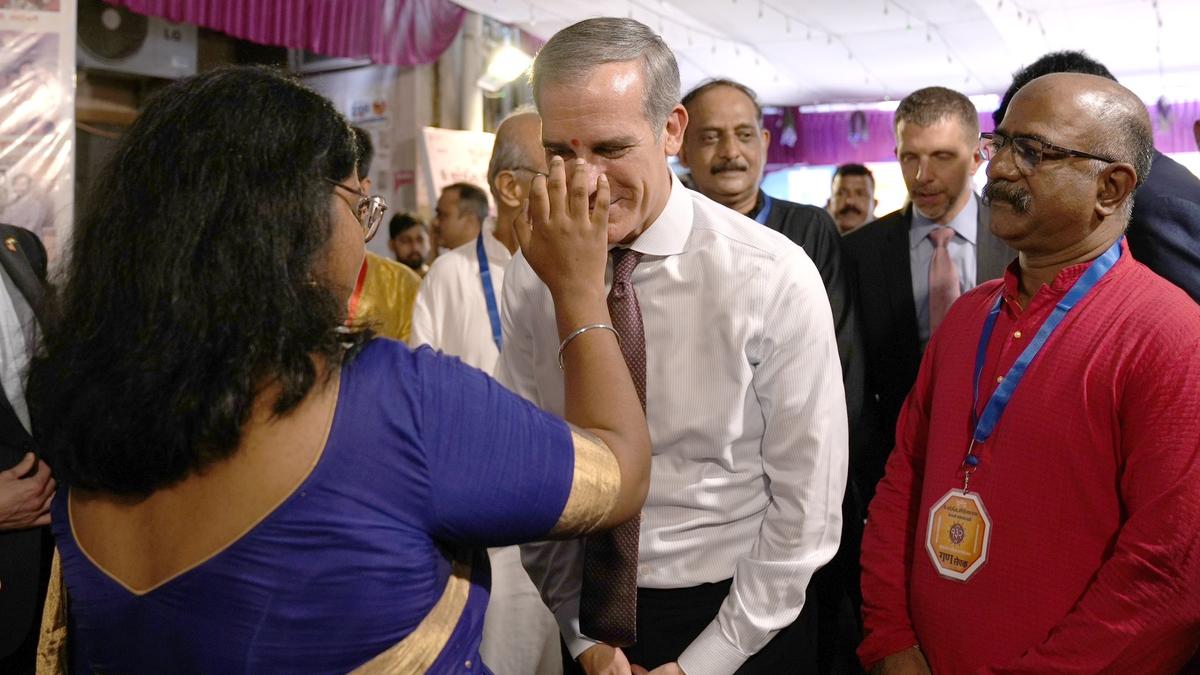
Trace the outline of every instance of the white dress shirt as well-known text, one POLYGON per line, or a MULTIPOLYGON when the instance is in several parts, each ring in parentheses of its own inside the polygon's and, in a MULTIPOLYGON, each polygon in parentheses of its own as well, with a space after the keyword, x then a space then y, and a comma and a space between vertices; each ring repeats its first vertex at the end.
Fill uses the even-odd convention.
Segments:
MULTIPOLYGON (((413 347, 426 344, 462 359, 466 363, 489 373, 493 371, 499 352, 494 340, 481 280, 475 238, 435 259, 420 286, 414 305, 410 342, 413 347)), ((490 223, 483 228, 484 247, 498 306, 500 302, 506 271, 513 258, 508 249, 492 235, 490 223)))
MULTIPOLYGON (((838 548, 847 465, 847 420, 840 365, 829 303, 819 272, 801 249, 783 236, 672 181, 672 193, 662 214, 630 247, 644 254, 631 276, 643 317, 647 355, 647 416, 653 449, 651 484, 642 513, 638 585, 647 588, 682 588, 734 578, 730 593, 716 618, 678 658, 688 675, 730 674, 799 616, 811 574, 830 559, 838 548)), ((495 373, 500 381, 543 408, 561 414, 564 408, 563 378, 557 364, 558 338, 551 295, 519 253, 509 268, 502 311, 505 347, 495 373)), ((579 633, 578 599, 582 565, 582 541, 539 543, 522 547, 523 561, 555 615, 573 656, 593 645, 579 633)))

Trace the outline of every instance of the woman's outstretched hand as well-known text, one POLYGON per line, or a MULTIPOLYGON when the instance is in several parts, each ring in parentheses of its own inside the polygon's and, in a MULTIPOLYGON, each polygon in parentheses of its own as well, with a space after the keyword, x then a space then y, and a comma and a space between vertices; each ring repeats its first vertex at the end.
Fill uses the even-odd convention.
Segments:
POLYGON ((606 176, 602 173, 597 177, 595 187, 587 184, 588 173, 582 159, 575 159, 570 181, 566 176, 565 161, 556 155, 549 162, 549 176, 536 175, 532 180, 526 211, 517 221, 515 228, 520 247, 530 265, 556 298, 571 293, 604 291, 604 277, 607 260, 607 231, 610 190, 606 176))

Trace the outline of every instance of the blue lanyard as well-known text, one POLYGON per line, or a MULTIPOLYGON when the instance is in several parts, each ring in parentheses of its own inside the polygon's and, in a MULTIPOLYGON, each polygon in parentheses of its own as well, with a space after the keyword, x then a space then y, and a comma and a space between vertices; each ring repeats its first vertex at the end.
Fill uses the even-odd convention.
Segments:
POLYGON ((481 230, 476 243, 476 253, 479 264, 484 296, 491 326, 494 343, 499 351, 502 345, 502 333, 498 306, 492 281, 488 262, 484 247, 484 234, 481 230))
POLYGON ((984 363, 987 347, 993 332, 1003 298, 1003 290, 988 315, 978 344, 973 385, 972 423, 974 431, 963 465, 967 479, 979 462, 978 457, 973 454, 974 444, 986 442, 994 431, 1016 388, 1022 379, 1029 365, 1074 306, 1087 295, 1120 258, 1123 238, 1115 243, 1103 254, 1092 262, 1084 273, 1073 285, 1039 329, 1035 336, 997 386, 987 403, 982 415, 977 417, 979 397, 979 383, 984 363))
POLYGON ((772 199, 764 192, 762 192, 763 200, 763 205, 754 218, 759 224, 766 225, 772 206, 772 199))

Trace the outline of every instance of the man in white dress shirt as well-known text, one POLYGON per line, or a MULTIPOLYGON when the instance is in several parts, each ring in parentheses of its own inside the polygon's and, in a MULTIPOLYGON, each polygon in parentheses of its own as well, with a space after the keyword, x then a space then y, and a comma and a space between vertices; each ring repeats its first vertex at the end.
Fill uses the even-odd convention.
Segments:
MULTIPOLYGON (((533 175, 545 172, 545 161, 541 146, 539 118, 535 112, 518 112, 505 119, 498 128, 488 172, 489 185, 498 210, 493 229, 484 228, 475 238, 436 259, 422 282, 415 302, 411 342, 415 345, 428 344, 491 374, 499 352, 499 305, 506 272, 517 244, 513 223, 521 212, 533 175), (485 283, 481 272, 485 260, 489 279, 485 283)), ((556 624, 521 565, 517 546, 490 549, 492 585, 480 651, 484 662, 496 675, 557 675, 561 673, 556 624)))
MULTIPOLYGON (((598 638, 597 626, 626 616, 626 607, 596 618, 590 598, 620 589, 598 589, 591 541, 546 542, 522 548, 525 565, 557 619, 564 639, 564 667, 572 672, 627 673, 646 667, 665 673, 705 674, 807 672, 816 666, 805 593, 811 574, 832 557, 838 546, 847 461, 846 409, 831 311, 821 277, 802 249, 781 235, 682 186, 669 169, 666 158, 678 151, 688 117, 679 100, 679 70, 670 49, 648 27, 631 19, 585 20, 552 36, 535 61, 533 83, 551 173, 565 159, 566 178, 585 170, 593 207, 597 194, 609 194, 609 241, 621 262, 617 286, 635 291, 633 318, 644 332, 629 334, 628 292, 609 291, 610 311, 636 384, 639 370, 654 453, 651 483, 636 540, 635 640, 598 638), (596 191, 602 175, 610 190, 596 191)), ((504 346, 496 376, 510 388, 549 410, 563 412, 563 383, 558 362, 560 346, 549 293, 519 253, 508 269, 502 314, 504 346)), ((566 203, 562 184, 549 184, 550 217, 566 203)))

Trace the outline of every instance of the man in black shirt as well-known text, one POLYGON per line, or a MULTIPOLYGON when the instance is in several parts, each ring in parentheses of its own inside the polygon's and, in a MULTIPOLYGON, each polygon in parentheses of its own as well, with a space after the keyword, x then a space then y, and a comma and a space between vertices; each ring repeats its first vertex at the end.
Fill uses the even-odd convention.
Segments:
MULTIPOLYGON (((847 400, 850 429, 850 463, 853 476, 857 453, 856 448, 861 441, 857 432, 863 397, 863 372, 862 349, 842 261, 840 236, 834 221, 824 209, 770 197, 759 188, 771 135, 762 125, 762 109, 753 90, 732 80, 719 79, 703 83, 684 96, 682 102, 689 114, 679 159, 689 169, 695 189, 709 198, 787 236, 803 249, 821 273, 833 313, 847 400)), ((857 626, 838 627, 839 612, 845 617, 848 597, 854 622, 858 623, 858 549, 861 538, 862 515, 856 487, 850 482, 847 487, 843 508, 844 521, 841 547, 836 557, 814 577, 810 587, 818 606, 820 659, 823 672, 857 665, 852 652, 857 643, 857 626)))

